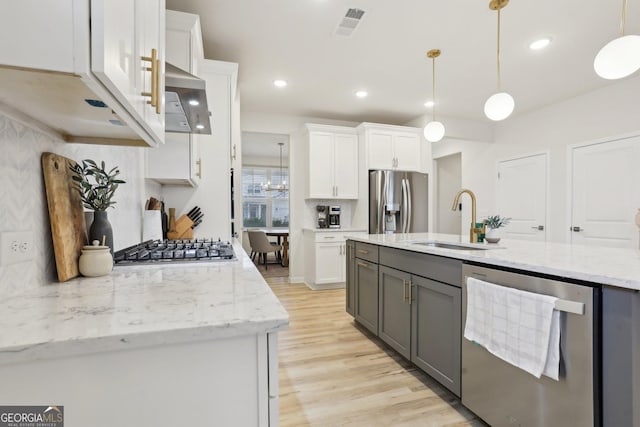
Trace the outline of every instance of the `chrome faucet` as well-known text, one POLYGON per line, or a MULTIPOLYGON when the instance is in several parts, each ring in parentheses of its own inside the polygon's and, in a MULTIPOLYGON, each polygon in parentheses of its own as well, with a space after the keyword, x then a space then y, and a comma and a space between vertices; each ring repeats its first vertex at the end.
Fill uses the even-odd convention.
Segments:
POLYGON ((476 196, 471 190, 467 189, 461 189, 456 195, 452 207, 452 211, 457 211, 461 195, 465 193, 469 194, 471 201, 471 207, 472 205, 471 214, 470 241, 470 243, 478 243, 478 233, 485 233, 486 229, 484 223, 481 228, 476 228, 476 196))

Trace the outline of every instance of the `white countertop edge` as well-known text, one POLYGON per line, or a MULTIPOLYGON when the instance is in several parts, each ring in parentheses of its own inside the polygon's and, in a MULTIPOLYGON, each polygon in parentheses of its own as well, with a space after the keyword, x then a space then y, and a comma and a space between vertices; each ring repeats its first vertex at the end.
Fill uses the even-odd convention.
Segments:
MULTIPOLYGON (((488 265, 503 267, 564 278, 623 288, 631 290, 640 291, 640 276, 636 279, 617 277, 612 274, 604 274, 596 272, 581 271, 574 269, 569 269, 520 261, 511 261, 507 259, 500 259, 478 256, 473 254, 488 254, 494 251, 507 251, 499 244, 496 248, 485 251, 467 251, 416 245, 405 242, 388 242, 376 240, 375 235, 353 236, 352 240, 371 244, 416 252, 424 253, 488 265)), ((445 235, 439 235, 433 240, 439 240, 445 235)), ((554 244, 547 241, 548 246, 554 244)), ((562 247, 567 244, 557 244, 562 247)), ((630 248, 628 251, 633 252, 630 248)))
POLYGON ((13 348, 4 348, 0 350, 0 364, 22 363, 40 360, 46 360, 108 352, 114 352, 156 347, 166 345, 188 344, 195 342, 233 338, 239 336, 256 335, 281 331, 287 329, 289 322, 287 317, 268 321, 254 322, 243 322, 236 324, 229 324, 224 327, 217 326, 195 327, 186 329, 149 332, 125 335, 116 335, 93 338, 83 338, 61 342, 48 342, 13 348))
POLYGON ((367 229, 359 228, 312 228, 304 227, 306 228, 302 228, 303 232, 343 232, 347 233, 351 232, 366 233, 369 231, 367 229))

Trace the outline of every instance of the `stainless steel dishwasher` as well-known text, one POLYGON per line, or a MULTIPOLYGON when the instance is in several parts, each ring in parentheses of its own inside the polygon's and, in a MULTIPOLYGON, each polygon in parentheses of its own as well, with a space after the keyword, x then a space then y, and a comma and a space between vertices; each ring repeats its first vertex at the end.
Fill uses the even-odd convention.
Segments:
POLYGON ((560 341, 560 381, 543 376, 539 379, 491 354, 482 347, 463 338, 461 347, 462 357, 461 399, 463 404, 493 427, 508 426, 600 426, 599 386, 598 381, 599 363, 597 318, 600 301, 600 290, 596 288, 470 265, 463 265, 462 312, 463 331, 466 323, 467 294, 466 289, 466 278, 472 277, 492 283, 530 292, 554 296, 560 299, 555 306, 561 310, 560 323, 561 334, 560 341))

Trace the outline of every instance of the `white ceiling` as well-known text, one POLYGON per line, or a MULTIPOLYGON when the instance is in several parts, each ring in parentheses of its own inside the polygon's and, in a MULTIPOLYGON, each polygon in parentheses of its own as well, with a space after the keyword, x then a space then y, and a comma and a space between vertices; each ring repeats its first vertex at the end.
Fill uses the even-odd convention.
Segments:
POLYGON ((280 150, 278 143, 284 143, 282 151, 283 164, 288 164, 289 136, 282 134, 251 132, 242 132, 242 150, 243 160, 249 157, 253 160, 259 158, 273 162, 274 164, 279 162, 280 150))
MULTIPOLYGON (((483 107, 485 101, 496 89, 496 35, 497 13, 489 9, 487 0, 175 0, 166 0, 167 8, 200 14, 203 32, 205 57, 239 63, 239 85, 243 111, 310 116, 359 122, 366 121, 402 124, 429 111, 422 105, 431 95, 431 61, 425 57, 428 50, 439 47, 443 52, 437 62, 437 111, 444 116, 484 120, 483 107), (335 36, 333 31, 350 7, 366 10, 358 28, 350 38, 335 36), (285 89, 276 89, 271 82, 279 77, 290 82, 285 89), (370 92, 366 99, 356 99, 353 92, 362 88, 370 92)), ((596 76, 592 66, 594 56, 604 44, 618 35, 622 3, 618 0, 513 0, 502 12, 502 86, 516 98, 516 115, 611 84, 596 76), (545 51, 529 51, 528 44, 539 36, 553 36, 553 43, 545 51)), ((640 0, 629 1, 627 33, 640 34, 640 0)))

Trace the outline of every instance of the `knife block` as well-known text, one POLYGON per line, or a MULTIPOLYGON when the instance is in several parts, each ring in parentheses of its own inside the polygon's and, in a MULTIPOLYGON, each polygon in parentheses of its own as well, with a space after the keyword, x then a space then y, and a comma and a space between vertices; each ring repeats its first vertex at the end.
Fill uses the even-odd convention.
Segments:
MULTIPOLYGON (((167 235, 168 240, 188 239, 193 239, 193 221, 185 215, 181 215, 174 223, 174 228, 171 228, 171 224, 167 235)), ((172 224, 171 218, 169 223, 172 224)), ((170 213, 171 215, 171 208, 170 213)))

